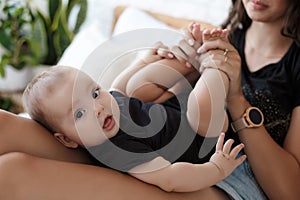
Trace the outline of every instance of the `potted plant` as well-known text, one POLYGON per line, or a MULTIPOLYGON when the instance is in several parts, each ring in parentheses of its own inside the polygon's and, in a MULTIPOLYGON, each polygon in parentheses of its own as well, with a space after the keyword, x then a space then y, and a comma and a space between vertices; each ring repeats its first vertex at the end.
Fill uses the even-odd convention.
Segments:
POLYGON ((28 2, 19 0, 0 0, 0 7, 2 11, 0 15, 0 42, 3 53, 0 58, 0 74, 2 78, 0 78, 0 90, 15 90, 22 89, 23 85, 27 83, 31 76, 30 70, 27 66, 35 66, 43 60, 46 53, 43 45, 46 41, 39 40, 35 37, 38 36, 38 24, 35 23, 35 18, 28 2), (16 75, 16 77, 12 76, 16 75))
MULTIPOLYGON (((4 51, 0 59, 0 90, 22 90, 26 85, 28 81, 24 81, 23 86, 18 86, 18 88, 10 89, 11 86, 17 86, 16 80, 20 80, 22 78, 11 78, 10 72, 28 68, 27 66, 48 65, 55 65, 74 37, 85 20, 87 12, 87 0, 70 0, 66 1, 58 0, 48 0, 48 12, 44 13, 36 6, 28 0, 0 0, 0 7, 2 11, 0 14, 0 44, 4 50, 4 51), (6 87, 2 82, 1 77, 7 79, 12 79, 6 87), (72 12, 78 11, 73 17, 71 21, 71 16, 72 12), (70 23, 74 21, 74 25, 70 23)), ((27 73, 27 78, 32 79, 32 74, 29 69, 27 73)))
POLYGON ((2 97, 0 97, 0 109, 1 109, 5 110, 10 111, 10 107, 11 108, 13 104, 11 99, 7 97, 8 98, 2 97))
POLYGON ((48 52, 43 62, 43 64, 51 65, 56 64, 59 59, 62 55, 65 50, 69 45, 79 30, 86 18, 87 12, 87 0, 70 0, 66 1, 58 0, 48 0, 48 13, 46 14, 39 10, 37 11, 36 20, 41 22, 43 25, 41 32, 44 32, 47 39, 47 48, 48 52), (77 11, 77 13, 74 12, 77 11))

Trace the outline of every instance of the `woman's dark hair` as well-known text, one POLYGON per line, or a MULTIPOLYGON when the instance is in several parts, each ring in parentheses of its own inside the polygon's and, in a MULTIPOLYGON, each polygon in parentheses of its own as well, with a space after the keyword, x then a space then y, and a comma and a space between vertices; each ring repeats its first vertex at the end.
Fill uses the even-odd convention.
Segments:
MULTIPOLYGON (((288 8, 284 17, 284 21, 281 30, 281 34, 288 37, 292 38, 297 44, 299 47, 300 45, 300 25, 299 27, 300 15, 299 11, 300 9, 300 1, 298 0, 287 0, 290 4, 288 8)), ((251 25, 252 21, 247 14, 243 4, 241 0, 232 0, 232 5, 230 9, 228 17, 222 25, 223 28, 230 28, 230 32, 229 36, 236 29, 242 25, 246 29, 251 25)))

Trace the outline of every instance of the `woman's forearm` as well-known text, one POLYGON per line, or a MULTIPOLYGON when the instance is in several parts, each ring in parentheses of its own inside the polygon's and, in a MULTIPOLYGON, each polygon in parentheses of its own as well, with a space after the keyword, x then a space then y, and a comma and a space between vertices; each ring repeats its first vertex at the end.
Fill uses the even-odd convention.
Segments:
MULTIPOLYGON (((241 142, 245 144, 245 151, 246 153, 254 173, 258 181, 265 192, 270 199, 278 198, 279 199, 293 199, 300 196, 300 192, 298 187, 300 184, 300 173, 299 164, 292 154, 277 144, 271 137, 264 127, 254 128, 244 129, 238 132, 241 142)), ((227 105, 233 120, 235 120, 241 117, 246 109, 251 106, 243 97, 233 102, 229 102, 227 105)))

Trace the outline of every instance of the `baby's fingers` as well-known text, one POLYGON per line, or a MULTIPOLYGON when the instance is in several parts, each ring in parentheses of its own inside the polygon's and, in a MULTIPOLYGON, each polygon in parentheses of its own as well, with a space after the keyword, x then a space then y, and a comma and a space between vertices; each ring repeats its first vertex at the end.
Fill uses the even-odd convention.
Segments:
POLYGON ((224 153, 229 155, 232 145, 234 142, 234 140, 232 139, 228 139, 225 143, 223 149, 223 151, 224 153))
POLYGON ((230 155, 231 157, 236 158, 240 151, 244 148, 244 144, 240 144, 238 145, 231 150, 230 155))
POLYGON ((218 139, 216 146, 216 152, 219 151, 223 152, 221 151, 223 151, 223 147, 225 135, 225 133, 221 133, 218 139))
POLYGON ((246 160, 247 156, 245 155, 240 156, 239 158, 235 159, 235 163, 237 167, 238 166, 246 160))

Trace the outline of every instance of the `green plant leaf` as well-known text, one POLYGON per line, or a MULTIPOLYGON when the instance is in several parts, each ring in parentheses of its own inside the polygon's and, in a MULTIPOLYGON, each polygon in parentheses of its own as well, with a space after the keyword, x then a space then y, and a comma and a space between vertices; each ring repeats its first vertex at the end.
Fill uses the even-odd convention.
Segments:
POLYGON ((13 42, 12 37, 11 39, 11 34, 8 33, 7 29, 4 29, 0 28, 0 43, 3 47, 9 51, 12 51, 13 50, 13 46, 14 46, 12 42, 13 42))
POLYGON ((53 22, 57 13, 57 11, 59 11, 62 5, 62 0, 48 0, 49 17, 51 22, 53 22))
POLYGON ((87 0, 79 0, 78 2, 78 6, 80 6, 80 9, 78 13, 76 22, 75 27, 73 31, 75 34, 78 33, 79 30, 81 26, 84 22, 86 18, 87 14, 87 0))
POLYGON ((0 98, 0 109, 7 110, 8 112, 11 107, 13 103, 11 99, 9 98, 0 98))
POLYGON ((0 66, 0 75, 3 79, 5 77, 6 73, 5 72, 5 68, 6 64, 4 62, 3 63, 1 59, 0 66))
MULTIPOLYGON (((38 63, 47 64, 51 65, 56 64, 58 60, 69 45, 85 20, 87 12, 87 0, 48 0, 48 13, 46 14, 30 4, 30 0, 25 0, 27 5, 16 3, 14 3, 19 1, 5 0, 0 0, 0 7, 2 8, 0 18, 0 44, 7 50, 5 60, 9 64, 18 69, 22 68, 24 65, 38 63), (70 24, 69 16, 72 11, 77 11, 74 6, 79 9, 75 20, 71 19, 75 22, 71 27, 70 24)), ((0 70, 0 74, 5 74, 4 66, 0 70)), ((5 62, 1 61, 1 65, 5 62)))
POLYGON ((65 19, 61 18, 58 25, 57 31, 54 36, 54 46, 57 53, 57 56, 60 58, 65 49, 68 47, 71 42, 73 38, 73 36, 71 32, 69 32, 67 24, 62 21, 65 19))
POLYGON ((45 58, 48 52, 47 35, 46 28, 45 28, 43 19, 38 15, 35 20, 34 24, 33 25, 32 34, 30 42, 31 49, 36 58, 37 58, 38 62, 44 61, 45 58))
MULTIPOLYGON (((53 19, 51 19, 50 33, 51 32, 55 32, 58 26, 59 21, 62 15, 63 15, 62 13, 63 9, 62 2, 61 0, 56 0, 57 1, 59 1, 59 4, 57 8, 53 14, 54 14, 53 19)), ((54 1, 56 1, 55 0, 51 0, 54 1)))
POLYGON ((69 0, 67 5, 66 12, 66 16, 68 20, 69 18, 69 16, 75 4, 77 4, 78 0, 69 0))

